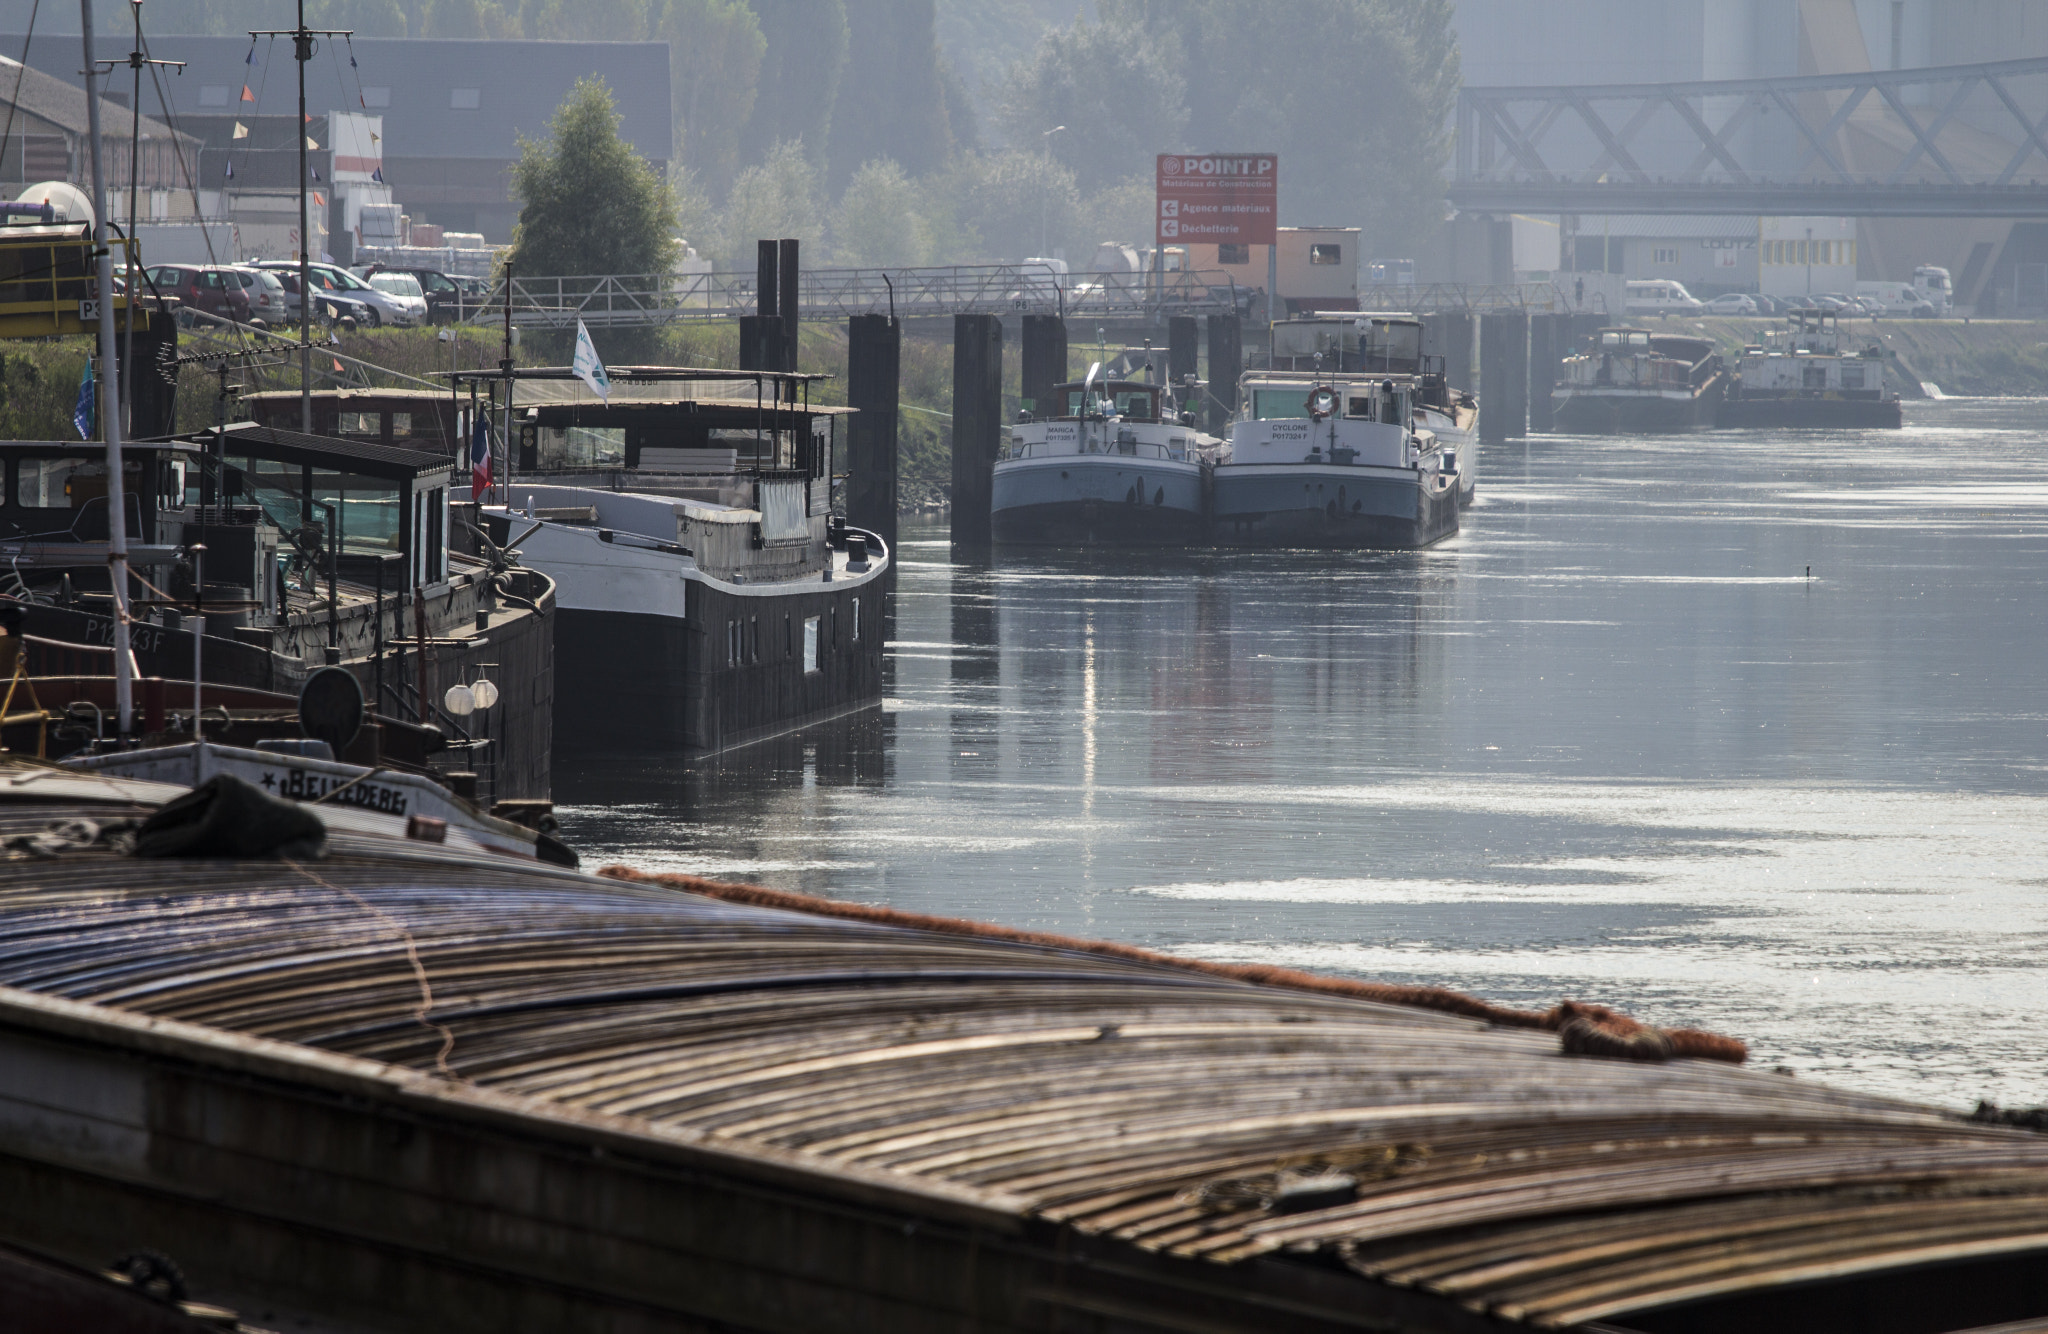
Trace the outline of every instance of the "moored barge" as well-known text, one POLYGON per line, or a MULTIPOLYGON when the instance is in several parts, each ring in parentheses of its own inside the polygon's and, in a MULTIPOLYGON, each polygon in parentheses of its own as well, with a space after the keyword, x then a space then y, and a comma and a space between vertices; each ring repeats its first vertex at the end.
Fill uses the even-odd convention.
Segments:
POLYGON ((1836 312, 1797 309, 1787 319, 1787 328, 1767 330, 1763 343, 1745 347, 1737 360, 1735 375, 1719 413, 1719 425, 1730 427, 1840 428, 1895 429, 1903 424, 1900 395, 1886 386, 1887 363, 1882 345, 1872 340, 1857 348, 1851 336, 1842 330, 1836 312))
POLYGON ((1654 333, 1640 328, 1615 327, 1598 330, 1587 349, 1567 358, 1552 394, 1554 429, 1565 434, 1651 434, 1681 432, 1714 426, 1727 388, 1727 371, 1710 339, 1654 333))
POLYGON ((1647 1026, 1591 1005, 1516 1012, 1453 993, 1171 958, 1132 949, 682 878, 606 880, 394 838, 335 816, 321 861, 127 856, 125 822, 149 819, 176 789, 0 767, 0 841, 41 850, 0 879, 0 1235, 91 1266, 139 1249, 165 1251, 221 1301, 366 1325, 484 1331, 512 1327, 1047 1331, 1588 1331, 1927 1334, 2048 1316, 2048 1138, 2015 1126, 1737 1067, 1727 1038, 1647 1026))
POLYGON ((607 399, 599 400, 567 368, 514 371, 515 468, 481 512, 491 542, 554 580, 560 607, 555 643, 555 734, 564 748, 617 747, 671 750, 688 759, 708 756, 881 704, 883 604, 893 557, 877 535, 849 527, 829 513, 839 421, 850 409, 808 402, 809 385, 824 377, 791 372, 613 366, 607 399))

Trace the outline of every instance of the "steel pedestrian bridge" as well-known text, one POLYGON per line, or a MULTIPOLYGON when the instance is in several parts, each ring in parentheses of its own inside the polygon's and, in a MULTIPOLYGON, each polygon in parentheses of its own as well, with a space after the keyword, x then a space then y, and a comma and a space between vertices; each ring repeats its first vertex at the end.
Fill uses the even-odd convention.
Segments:
MULTIPOLYGON (((1042 265, 992 264, 880 269, 803 269, 799 297, 800 318, 833 322, 853 315, 884 314, 906 319, 939 318, 960 314, 1058 314, 1078 319, 1155 320, 1171 315, 1247 312, 1254 292, 1220 271, 1052 276, 1042 265)), ((515 277, 510 285, 512 322, 523 327, 573 329, 579 320, 591 327, 644 327, 729 320, 758 312, 757 274, 750 271, 702 274, 515 277)), ((502 279, 477 306, 464 306, 465 323, 483 325, 505 318, 506 291, 502 279)))
POLYGON ((1459 95, 1455 165, 1448 199, 1465 212, 1628 213, 1889 217, 2048 218, 2048 58, 1970 65, 1750 80, 1564 87, 1472 87, 1459 95), (1658 173, 1645 166, 1647 138, 1692 154, 1682 171, 1658 173))

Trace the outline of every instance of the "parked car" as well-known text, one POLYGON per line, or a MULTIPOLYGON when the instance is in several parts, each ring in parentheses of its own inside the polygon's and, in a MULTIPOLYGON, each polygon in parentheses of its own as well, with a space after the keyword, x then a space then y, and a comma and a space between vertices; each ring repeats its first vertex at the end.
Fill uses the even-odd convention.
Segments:
MULTIPOLYGON (((359 325, 369 325, 374 315, 367 305, 337 292, 318 289, 319 293, 314 311, 316 322, 331 326, 347 318, 359 325)), ((296 328, 300 320, 299 277, 295 262, 289 267, 274 267, 266 262, 252 262, 252 266, 275 277, 283 289, 286 309, 285 322, 296 328)))
POLYGON ((274 273, 254 267, 234 266, 227 269, 231 279, 248 295, 250 306, 248 317, 250 322, 261 321, 267 328, 288 324, 293 317, 283 284, 274 273))
POLYGON ((419 280, 410 273, 387 270, 380 270, 370 275, 367 280, 373 289, 391 298, 400 305, 404 318, 393 322, 409 325, 424 324, 429 320, 429 305, 419 280))
POLYGON ((1752 292, 1749 297, 1756 306, 1759 314, 1765 316, 1774 316, 1782 314, 1790 309, 1790 305, 1785 299, 1752 292))
POLYGON ((1725 293, 1704 302, 1704 313, 1723 316, 1753 316, 1759 313, 1759 308, 1755 300, 1748 295, 1739 293, 1725 293))
MULTIPOLYGON (((308 265, 308 277, 317 292, 344 299, 361 310, 357 321, 372 328, 382 324, 402 324, 413 322, 398 301, 378 291, 351 272, 336 265, 321 263, 308 265)), ((298 260, 264 260, 259 267, 297 272, 298 260)), ((340 309, 340 301, 330 302, 340 309)))
POLYGON ((439 271, 427 268, 373 265, 364 270, 363 276, 375 287, 378 274, 409 275, 417 281, 425 300, 428 321, 435 323, 450 323, 459 321, 469 310, 473 310, 481 303, 467 295, 463 282, 439 271))
POLYGON ((237 322, 246 322, 250 316, 251 304, 249 293, 231 268, 224 266, 172 264, 151 267, 148 272, 151 282, 161 296, 178 298, 184 309, 237 322))

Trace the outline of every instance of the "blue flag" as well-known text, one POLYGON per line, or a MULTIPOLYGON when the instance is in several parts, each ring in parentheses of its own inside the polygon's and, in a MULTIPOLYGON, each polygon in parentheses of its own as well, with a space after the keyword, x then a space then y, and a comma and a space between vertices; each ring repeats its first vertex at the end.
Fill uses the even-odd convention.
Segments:
POLYGON ((92 363, 88 358, 84 369, 74 410, 74 425, 83 441, 92 439, 96 400, 95 385, 92 363))

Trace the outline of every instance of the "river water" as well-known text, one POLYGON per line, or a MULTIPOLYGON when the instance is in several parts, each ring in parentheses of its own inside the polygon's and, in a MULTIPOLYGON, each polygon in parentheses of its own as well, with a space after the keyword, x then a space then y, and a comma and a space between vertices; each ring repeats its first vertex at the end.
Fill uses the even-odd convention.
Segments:
POLYGON ((1535 439, 1489 448, 1461 536, 1423 553, 1072 556, 1030 551, 956 564, 942 527, 903 531, 885 711, 863 722, 757 748, 693 772, 657 758, 580 761, 556 773, 566 835, 586 856, 1129 942, 1207 958, 1269 962, 1398 982, 1439 983, 1525 1007, 1573 997, 1744 1037, 1759 1065, 1945 1105, 2048 1103, 2048 399, 1909 403, 1905 431, 1535 439))

